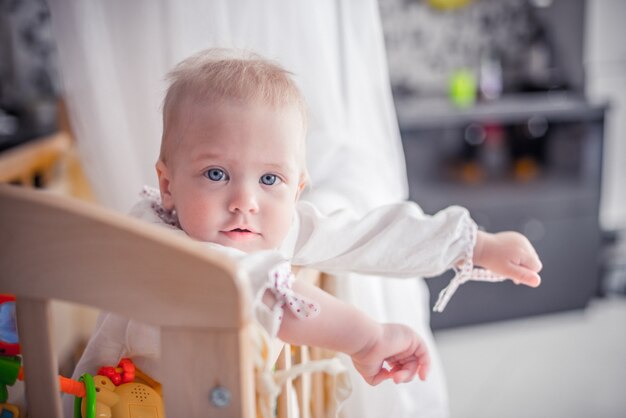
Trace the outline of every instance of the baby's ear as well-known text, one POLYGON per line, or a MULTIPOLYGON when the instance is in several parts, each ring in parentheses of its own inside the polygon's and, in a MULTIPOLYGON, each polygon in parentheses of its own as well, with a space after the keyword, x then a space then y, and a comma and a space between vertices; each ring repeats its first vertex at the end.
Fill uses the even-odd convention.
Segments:
POLYGON ((174 204, 170 188, 171 180, 171 176, 170 171, 162 160, 159 160, 156 164, 155 168, 156 168, 159 186, 163 208, 169 211, 174 210, 174 204))
POLYGON ((308 184, 308 173, 304 172, 300 177, 298 186, 295 201, 299 200, 301 194, 307 186, 308 184))

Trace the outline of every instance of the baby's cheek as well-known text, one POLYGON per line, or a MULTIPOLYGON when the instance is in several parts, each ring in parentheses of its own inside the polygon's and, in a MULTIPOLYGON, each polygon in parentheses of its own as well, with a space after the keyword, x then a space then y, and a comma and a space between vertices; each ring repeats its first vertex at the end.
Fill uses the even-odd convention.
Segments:
POLYGON ((204 241, 211 241, 215 228, 211 223, 212 217, 209 213, 197 210, 192 211, 188 210, 182 210, 178 215, 179 222, 183 230, 190 236, 196 239, 204 241))
POLYGON ((287 207, 282 207, 275 211, 272 222, 274 226, 273 229, 275 233, 275 243, 273 244, 280 245, 287 236, 291 227, 293 218, 295 213, 295 206, 289 206, 287 207))

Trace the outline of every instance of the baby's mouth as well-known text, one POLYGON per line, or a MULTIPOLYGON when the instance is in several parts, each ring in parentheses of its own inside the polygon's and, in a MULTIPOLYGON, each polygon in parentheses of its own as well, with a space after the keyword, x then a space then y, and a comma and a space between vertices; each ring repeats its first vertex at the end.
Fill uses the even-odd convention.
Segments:
POLYGON ((252 230, 245 228, 234 228, 232 229, 223 231, 223 234, 227 236, 229 239, 238 241, 251 239, 259 236, 260 234, 252 230))

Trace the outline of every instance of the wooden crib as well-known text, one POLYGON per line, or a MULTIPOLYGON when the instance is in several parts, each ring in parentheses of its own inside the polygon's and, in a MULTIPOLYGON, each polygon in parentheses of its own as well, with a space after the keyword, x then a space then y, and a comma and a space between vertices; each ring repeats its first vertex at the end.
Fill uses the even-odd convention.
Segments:
MULTIPOLYGON (((0 185, 0 293, 16 294, 18 325, 23 358, 28 416, 32 418, 62 417, 59 391, 57 359, 52 346, 49 309, 51 300, 62 300, 95 307, 161 327, 161 352, 164 368, 163 395, 167 417, 257 417, 255 383, 251 339, 252 323, 250 303, 244 280, 233 261, 206 250, 190 240, 166 234, 158 228, 96 206, 44 192, 6 185, 0 185)), ((312 383, 304 376, 298 384, 301 417, 325 416, 321 376, 314 376, 312 383)), ((279 416, 290 417, 290 395, 284 391, 278 409, 279 416)), ((291 348, 287 348, 279 363, 289 368, 291 348)), ((306 360, 309 351, 305 349, 294 356, 297 361, 306 360)))

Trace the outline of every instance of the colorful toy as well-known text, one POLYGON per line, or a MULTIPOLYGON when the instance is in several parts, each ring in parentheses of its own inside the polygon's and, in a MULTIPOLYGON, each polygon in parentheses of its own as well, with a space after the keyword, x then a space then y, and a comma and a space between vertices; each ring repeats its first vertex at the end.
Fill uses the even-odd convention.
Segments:
MULTIPOLYGON (((100 368, 97 375, 83 374, 79 381, 59 376, 59 384, 61 392, 75 396, 74 409, 74 418, 164 418, 160 383, 136 368, 131 359, 123 358, 116 367, 106 366, 100 368)), ((13 295, 0 294, 0 418, 19 418, 19 410, 16 406, 6 403, 8 399, 8 386, 14 385, 16 381, 24 379, 19 347, 15 309, 15 299, 13 295)))
POLYGON ((19 410, 16 406, 6 403, 2 403, 4 404, 0 404, 0 418, 19 418, 19 410))
POLYGON ((12 386, 17 379, 20 372, 21 359, 18 357, 11 356, 13 357, 0 357, 0 418, 19 418, 19 409, 15 406, 7 403, 8 397, 8 391, 7 386, 12 386))
POLYGON ((15 314, 15 297, 12 295, 4 294, 0 294, 0 355, 5 356, 14 356, 20 354, 15 314))
POLYGON ((19 418, 19 409, 14 405, 7 403, 8 397, 8 390, 7 386, 13 385, 19 373, 21 361, 19 357, 15 357, 20 353, 15 313, 15 296, 6 294, 0 294, 0 361, 0 392, 0 418, 19 418))
MULTIPOLYGON (((61 392, 75 396, 74 409, 74 418, 165 418, 162 400, 160 384, 136 368, 130 359, 122 359, 117 367, 103 367, 98 371, 106 374, 93 376, 87 373, 82 375, 79 381, 59 376, 59 384, 61 392), (113 380, 120 383, 115 384, 113 380)), ((0 402, 5 402, 7 398, 7 386, 13 385, 18 379, 23 380, 23 370, 20 357, 0 357, 0 402)), ((7 405, 6 409, 0 409, 0 418, 18 418, 19 411, 11 405, 7 405)))

